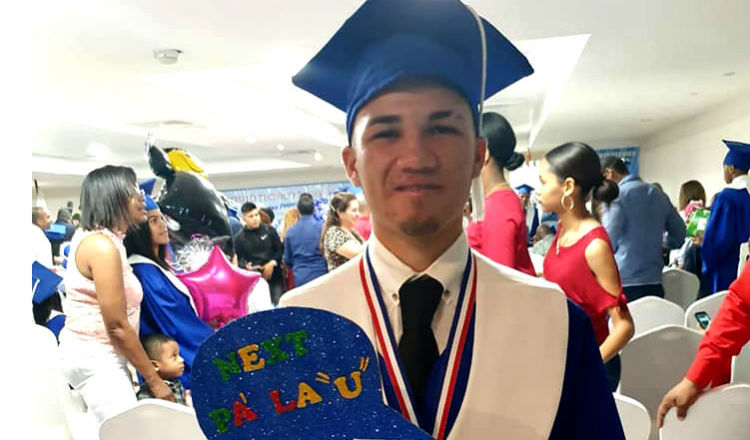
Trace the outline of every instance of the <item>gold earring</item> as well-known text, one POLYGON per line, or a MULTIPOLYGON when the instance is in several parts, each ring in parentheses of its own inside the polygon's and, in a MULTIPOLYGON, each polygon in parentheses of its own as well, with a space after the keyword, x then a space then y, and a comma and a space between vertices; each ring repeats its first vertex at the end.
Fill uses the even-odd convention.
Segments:
POLYGON ((564 208, 569 211, 573 209, 575 205, 574 206, 574 201, 571 196, 570 200, 571 202, 570 207, 567 207, 565 203, 565 198, 568 197, 568 196, 564 194, 561 198, 561 204, 563 207, 564 208))

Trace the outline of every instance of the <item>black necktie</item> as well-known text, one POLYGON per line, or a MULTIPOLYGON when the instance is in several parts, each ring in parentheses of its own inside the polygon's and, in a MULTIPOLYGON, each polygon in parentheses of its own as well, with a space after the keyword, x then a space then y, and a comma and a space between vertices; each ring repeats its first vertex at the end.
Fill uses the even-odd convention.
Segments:
POLYGON ((434 335, 431 326, 433 317, 444 289, 440 282, 428 276, 425 276, 405 282, 399 290, 403 329, 403 333, 398 346, 403 366, 408 380, 414 393, 418 406, 422 403, 432 367, 439 354, 434 335))

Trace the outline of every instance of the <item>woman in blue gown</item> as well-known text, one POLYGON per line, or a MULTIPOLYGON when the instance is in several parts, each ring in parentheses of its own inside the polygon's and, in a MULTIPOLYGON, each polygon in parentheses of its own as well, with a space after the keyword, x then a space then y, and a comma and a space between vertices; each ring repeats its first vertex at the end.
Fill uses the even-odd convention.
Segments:
POLYGON ((141 305, 140 330, 141 337, 156 333, 168 335, 176 340, 180 348, 180 353, 185 362, 185 370, 180 379, 186 388, 190 388, 190 374, 193 361, 199 345, 215 331, 198 317, 193 299, 188 289, 173 273, 166 259, 166 249, 169 242, 168 230, 159 208, 154 201, 146 197, 147 221, 130 230, 127 235, 124 242, 130 263, 143 288, 143 300, 141 305))

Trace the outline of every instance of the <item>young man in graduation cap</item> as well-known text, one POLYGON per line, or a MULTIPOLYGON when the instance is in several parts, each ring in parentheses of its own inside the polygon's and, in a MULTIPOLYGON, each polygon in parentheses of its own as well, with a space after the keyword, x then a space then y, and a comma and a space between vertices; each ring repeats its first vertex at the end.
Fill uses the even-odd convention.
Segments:
POLYGON ((282 297, 282 305, 321 308, 341 315, 362 326, 378 352, 385 402, 438 439, 620 439, 624 437, 590 323, 583 310, 569 302, 555 285, 496 264, 471 251, 462 228, 462 209, 469 194, 472 179, 479 175, 486 152, 486 141, 478 136, 481 101, 533 72, 525 57, 491 25, 456 0, 369 0, 354 13, 315 57, 292 79, 295 84, 347 112, 348 147, 343 150, 343 159, 350 181, 363 188, 372 212, 373 232, 365 252, 340 268, 282 297))
POLYGON ((737 271, 741 244, 747 242, 750 234, 750 178, 747 173, 750 168, 750 144, 724 140, 729 150, 723 162, 724 180, 729 185, 716 195, 710 209, 710 214, 703 237, 701 253, 702 259, 702 271, 712 293, 728 289, 729 285, 738 276, 737 271))
POLYGON ((539 225, 539 217, 537 208, 531 197, 534 188, 526 184, 515 187, 515 189, 518 194, 521 201, 522 207, 526 216, 526 222, 528 233, 528 238, 529 244, 534 236, 539 225))

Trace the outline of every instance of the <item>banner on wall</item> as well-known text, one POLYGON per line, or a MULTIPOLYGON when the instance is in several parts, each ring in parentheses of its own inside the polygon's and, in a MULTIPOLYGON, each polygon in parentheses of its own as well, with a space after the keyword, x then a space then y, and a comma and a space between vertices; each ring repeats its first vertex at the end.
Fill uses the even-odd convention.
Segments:
POLYGON ((275 214, 273 226, 279 229, 283 221, 284 213, 289 209, 296 206, 300 194, 307 193, 312 195, 316 203, 316 216, 321 218, 325 216, 331 197, 339 192, 345 192, 360 193, 361 189, 354 187, 349 181, 335 181, 337 182, 314 183, 297 185, 275 186, 227 190, 223 192, 226 197, 239 205, 249 201, 260 207, 270 208, 275 214))
POLYGON ((596 149, 601 161, 602 160, 607 157, 613 156, 621 158, 625 163, 628 169, 629 174, 639 175, 639 146, 631 146, 633 147, 612 148, 596 149))

